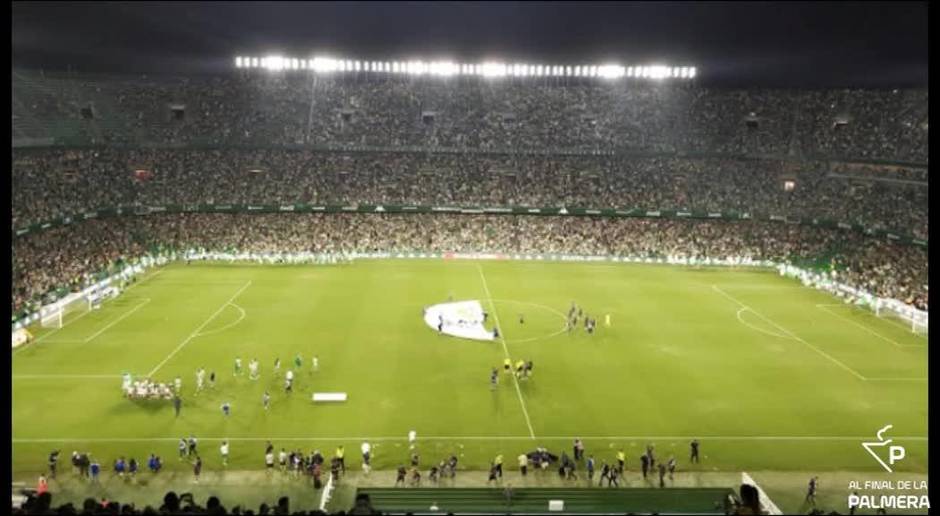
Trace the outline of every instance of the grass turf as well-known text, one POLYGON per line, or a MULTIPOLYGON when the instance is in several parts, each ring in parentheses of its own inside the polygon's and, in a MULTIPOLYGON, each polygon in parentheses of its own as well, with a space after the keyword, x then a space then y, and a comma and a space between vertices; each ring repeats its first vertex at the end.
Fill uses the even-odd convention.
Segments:
POLYGON ((906 447, 907 457, 893 466, 900 472, 924 473, 927 469, 927 340, 892 322, 843 305, 833 298, 767 272, 644 265, 399 260, 358 262, 348 266, 171 265, 98 310, 71 320, 59 331, 38 330, 40 341, 13 354, 13 469, 15 474, 42 470, 48 450, 62 448, 64 470, 71 450, 91 451, 107 469, 118 454, 145 460, 152 451, 162 456, 171 470, 190 467, 175 458, 178 438, 195 434, 207 468, 220 468, 219 439, 231 439, 231 468, 261 469, 265 439, 288 449, 321 450, 329 457, 337 445, 346 445, 347 464, 358 464, 358 446, 365 437, 373 443, 375 468, 392 468, 408 459, 407 432, 415 428, 423 467, 456 453, 463 468, 484 469, 498 452, 512 468, 515 456, 540 445, 560 454, 577 435, 599 462, 613 460, 616 449, 624 448, 634 471, 646 443, 653 443, 661 460, 675 453, 681 470, 736 471, 745 470, 878 472, 882 469, 859 444, 888 423, 894 426, 888 435, 906 447), (506 342, 474 342, 439 336, 422 322, 421 308, 452 296, 456 299, 477 299, 494 309, 506 342), (175 419, 171 403, 132 402, 120 397, 120 373, 148 374, 161 381, 183 377, 183 413, 175 419), (518 384, 502 373, 497 391, 489 390, 489 368, 501 365, 507 349, 512 358, 534 360, 533 378, 518 384), (596 335, 563 332, 564 315, 573 300, 599 321, 596 335), (262 362, 262 379, 256 382, 232 374, 234 357, 262 362), (310 392, 347 391, 350 401, 335 405, 312 405, 310 392), (298 352, 303 358, 292 396, 283 393, 283 374, 298 352), (215 388, 195 396, 195 371, 200 366, 217 373, 215 388), (688 442, 693 436, 702 442, 702 464, 688 465, 688 442), (265 389, 272 393, 272 408, 265 413, 260 400, 265 389), (219 406, 230 401, 233 415, 225 419, 219 406), (310 371, 310 357, 319 355, 319 372, 310 371), (276 356, 282 360, 281 375, 271 374, 276 356), (611 314, 612 327, 604 327, 604 314, 611 314))

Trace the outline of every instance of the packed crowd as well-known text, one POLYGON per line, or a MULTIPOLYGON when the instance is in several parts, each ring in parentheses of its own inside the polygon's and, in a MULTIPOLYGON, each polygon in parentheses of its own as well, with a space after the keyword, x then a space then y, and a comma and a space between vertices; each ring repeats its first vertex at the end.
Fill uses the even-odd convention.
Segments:
POLYGON ((487 215, 403 214, 158 214, 142 217, 119 217, 91 220, 75 225, 51 229, 15 239, 13 249, 13 313, 41 300, 51 288, 61 285, 81 286, 92 273, 149 251, 175 249, 265 253, 288 252, 334 253, 339 252, 490 252, 710 258, 741 257, 773 261, 832 260, 840 280, 882 297, 894 298, 926 310, 928 305, 927 253, 924 249, 867 237, 857 232, 775 222, 674 220, 623 218, 487 215))
POLYGON ((926 90, 831 90, 809 91, 708 89, 684 82, 662 83, 544 78, 493 80, 462 78, 447 80, 408 77, 346 74, 313 78, 305 73, 234 73, 207 78, 129 77, 98 77, 78 75, 48 75, 16 70, 13 83, 14 137, 52 137, 78 144, 276 145, 299 144, 339 144, 396 146, 436 146, 482 149, 625 149, 679 152, 701 151, 740 154, 817 155, 927 162, 928 94, 926 90))
POLYGON ((928 238, 928 193, 925 170, 893 167, 831 166, 826 163, 716 158, 630 158, 623 156, 507 156, 464 154, 318 152, 307 150, 134 150, 100 149, 17 151, 13 165, 13 227, 117 205, 270 204, 386 204, 456 206, 568 206, 662 210, 738 211, 752 214, 828 219, 928 238))
MULTIPOLYGON (((245 508, 240 505, 225 507, 217 496, 210 496, 204 504, 199 504, 191 493, 178 494, 170 490, 164 497, 162 503, 157 507, 150 506, 140 507, 133 503, 125 503, 115 500, 88 498, 78 507, 71 503, 55 506, 52 502, 53 497, 49 492, 29 496, 25 504, 20 508, 10 510, 14 516, 27 515, 110 515, 133 516, 166 515, 192 515, 196 514, 217 515, 229 514, 250 516, 279 515, 287 516, 326 515, 326 512, 315 509, 311 511, 291 509, 289 499, 281 496, 276 505, 261 504, 257 509, 245 508)), ((355 506, 348 511, 340 511, 332 514, 366 515, 381 514, 372 508, 371 504, 367 498, 363 500, 357 499, 355 506)))

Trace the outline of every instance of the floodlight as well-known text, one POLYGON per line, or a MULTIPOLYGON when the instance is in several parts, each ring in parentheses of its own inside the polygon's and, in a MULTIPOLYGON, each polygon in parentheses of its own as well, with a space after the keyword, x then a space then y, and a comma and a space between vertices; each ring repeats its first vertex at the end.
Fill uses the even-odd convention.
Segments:
POLYGON ((692 66, 689 72, 689 78, 694 78, 696 74, 696 68, 692 66))
POLYGON ((482 66, 482 75, 489 77, 498 77, 507 75, 507 66, 502 63, 498 63, 493 62, 489 63, 484 63, 482 66))
POLYGON ((242 66, 242 59, 240 56, 235 58, 235 63, 237 68, 241 68, 242 66))

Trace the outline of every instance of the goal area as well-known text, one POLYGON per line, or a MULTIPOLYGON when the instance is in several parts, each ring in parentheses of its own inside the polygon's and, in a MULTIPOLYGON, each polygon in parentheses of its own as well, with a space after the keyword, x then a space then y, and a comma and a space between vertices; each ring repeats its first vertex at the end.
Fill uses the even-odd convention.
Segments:
POLYGON ((40 314, 40 325, 44 328, 61 328, 64 324, 66 320, 73 319, 91 310, 93 302, 92 297, 87 294, 77 293, 72 293, 54 303, 43 308, 40 314))

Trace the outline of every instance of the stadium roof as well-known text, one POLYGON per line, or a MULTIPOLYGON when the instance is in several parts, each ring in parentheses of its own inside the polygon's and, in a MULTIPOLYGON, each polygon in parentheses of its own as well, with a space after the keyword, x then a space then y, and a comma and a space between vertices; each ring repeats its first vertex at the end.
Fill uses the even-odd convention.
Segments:
POLYGON ((345 2, 341 3, 179 2, 106 3, 102 2, 18 2, 13 4, 13 66, 20 68, 70 69, 90 72, 163 73, 189 74, 230 70, 234 55, 339 55, 371 60, 533 63, 673 63, 698 67, 700 81, 713 84, 788 87, 884 87, 927 86, 927 2, 887 2, 637 2, 611 3, 589 2, 438 2, 345 2))

